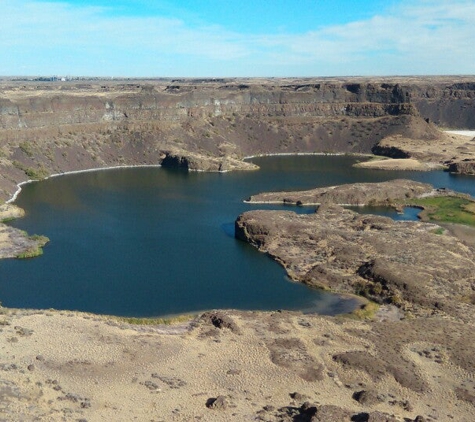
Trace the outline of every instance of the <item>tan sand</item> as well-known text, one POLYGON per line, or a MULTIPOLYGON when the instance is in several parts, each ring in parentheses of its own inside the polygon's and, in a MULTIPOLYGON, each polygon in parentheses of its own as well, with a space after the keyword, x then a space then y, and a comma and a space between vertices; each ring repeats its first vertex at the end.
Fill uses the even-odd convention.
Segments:
POLYGON ((428 171, 441 168, 441 165, 436 163, 430 163, 422 162, 416 159, 384 159, 380 160, 374 159, 374 160, 358 163, 354 165, 355 167, 362 168, 384 170, 407 170, 424 171, 428 171))
POLYGON ((333 359, 334 355, 358 350, 378 354, 377 346, 369 337, 371 326, 367 323, 291 313, 228 313, 233 329, 215 327, 208 321, 197 322, 194 329, 182 325, 166 327, 145 327, 131 326, 102 317, 71 312, 45 311, 7 311, 0 319, 3 326, 0 341, 1 420, 86 421, 236 421, 255 420, 259 416, 268 421, 288 420, 279 415, 280 409, 287 406, 298 407, 305 401, 334 406, 355 413, 377 410, 412 420, 417 415, 437 414, 439 421, 452 420, 469 421, 474 408, 465 401, 457 399, 449 387, 471 375, 446 359, 441 363, 435 363, 417 354, 417 350, 432 347, 432 343, 406 344, 403 352, 427 381, 427 388, 419 394, 400 384, 389 374, 373 379, 370 374, 358 369, 347 369, 333 359), (385 399, 375 404, 361 404, 351 397, 356 390, 375 388, 385 399), (207 400, 223 395, 228 407, 220 409, 206 408, 207 400), (297 391, 303 396, 293 399, 289 396, 297 391))

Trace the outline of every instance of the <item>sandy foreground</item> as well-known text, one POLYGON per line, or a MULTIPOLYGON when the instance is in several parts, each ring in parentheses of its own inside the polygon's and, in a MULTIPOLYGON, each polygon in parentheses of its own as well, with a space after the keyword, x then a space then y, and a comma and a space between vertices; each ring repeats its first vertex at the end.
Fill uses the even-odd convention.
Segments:
MULTIPOLYGON (((470 403, 457 397, 451 387, 458 383, 473 384, 473 374, 452 363, 445 350, 429 342, 413 341, 403 345, 401 353, 414 367, 415 372, 423 377, 424 387, 407 385, 403 387, 392 375, 380 373, 381 357, 375 359, 374 371, 363 366, 353 368, 337 356, 360 351, 380 356, 380 346, 371 334, 376 328, 365 322, 290 313, 221 312, 207 315, 188 324, 148 327, 133 326, 108 318, 72 312, 4 310, 0 318, 0 419, 7 421, 179 421, 312 420, 295 418, 304 402, 308 401, 320 407, 314 420, 356 420, 350 417, 366 412, 382 412, 392 415, 397 419, 363 419, 368 420, 413 420, 418 415, 425 415, 426 420, 472 421, 474 409, 470 403), (366 391, 370 399, 354 398, 360 391, 366 391)), ((387 329, 394 332, 408 330, 403 321, 385 321, 387 329)))

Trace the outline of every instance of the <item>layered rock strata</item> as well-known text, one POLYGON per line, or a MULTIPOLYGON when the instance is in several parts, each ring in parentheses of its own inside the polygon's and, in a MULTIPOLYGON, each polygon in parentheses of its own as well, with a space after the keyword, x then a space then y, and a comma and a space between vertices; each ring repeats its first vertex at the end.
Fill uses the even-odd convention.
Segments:
POLYGON ((165 162, 199 170, 223 171, 251 168, 238 162, 245 156, 269 153, 326 152, 369 153, 378 142, 397 136, 421 142, 450 141, 434 124, 462 128, 473 127, 474 94, 473 83, 467 78, 452 80, 442 78, 354 79, 199 80, 107 81, 92 80, 76 83, 17 81, 3 81, 0 86, 0 200, 7 200, 16 189, 16 184, 27 179, 40 179, 54 173, 120 165, 159 164, 176 149, 182 159, 165 162))

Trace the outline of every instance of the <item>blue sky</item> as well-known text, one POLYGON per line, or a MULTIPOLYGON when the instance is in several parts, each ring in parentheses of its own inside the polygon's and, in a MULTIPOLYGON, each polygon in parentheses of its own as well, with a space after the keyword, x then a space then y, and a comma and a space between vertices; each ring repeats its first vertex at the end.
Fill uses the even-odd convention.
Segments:
POLYGON ((89 0, 0 0, 2 14, 0 28, 0 75, 43 75, 161 77, 302 76, 401 75, 436 74, 475 74, 475 0, 470 0, 292 0, 242 0, 238 2, 211 0, 156 1, 138 0, 95 1, 89 0))

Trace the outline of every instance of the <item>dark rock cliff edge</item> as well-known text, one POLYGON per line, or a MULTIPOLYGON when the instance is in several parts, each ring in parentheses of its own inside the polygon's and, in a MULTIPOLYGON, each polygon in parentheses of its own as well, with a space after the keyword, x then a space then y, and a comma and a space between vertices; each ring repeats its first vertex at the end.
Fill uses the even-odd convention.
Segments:
POLYGON ((381 140, 396 136, 427 143, 436 142, 447 138, 437 127, 475 128, 475 83, 469 78, 457 78, 343 79, 289 79, 209 80, 101 81, 93 80, 80 83, 60 82, 0 81, 0 200, 7 200, 16 189, 16 183, 29 179, 40 179, 51 174, 80 169, 139 164, 157 164, 178 165, 192 170, 221 171, 253 168, 241 161, 244 156, 269 153, 318 152, 369 153, 381 140))

